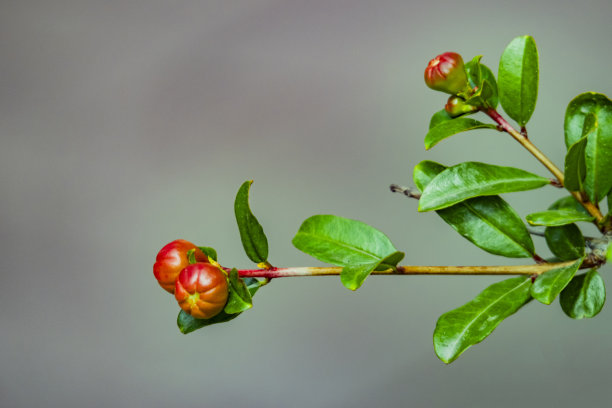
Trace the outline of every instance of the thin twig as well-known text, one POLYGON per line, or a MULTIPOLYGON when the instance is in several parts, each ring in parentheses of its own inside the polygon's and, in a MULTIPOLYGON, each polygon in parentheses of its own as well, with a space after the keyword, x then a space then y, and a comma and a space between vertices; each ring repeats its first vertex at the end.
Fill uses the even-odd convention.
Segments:
POLYGON ((411 198, 420 199, 421 195, 421 193, 410 188, 402 187, 398 185, 394 184, 390 184, 390 191, 396 193, 400 193, 406 196, 411 198))

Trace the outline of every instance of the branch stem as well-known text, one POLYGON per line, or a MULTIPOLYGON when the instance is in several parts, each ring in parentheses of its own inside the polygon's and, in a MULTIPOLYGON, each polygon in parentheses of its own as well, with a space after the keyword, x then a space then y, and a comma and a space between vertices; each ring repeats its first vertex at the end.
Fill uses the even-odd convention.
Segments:
MULTIPOLYGON (((529 265, 507 266, 414 266, 410 265, 404 266, 398 266, 396 271, 389 269, 382 271, 373 271, 371 275, 539 275, 549 270, 564 266, 570 266, 574 261, 558 263, 546 263, 529 265)), ((272 279, 286 277, 325 276, 340 275, 343 267, 291 267, 287 268, 253 269, 238 270, 240 277, 251 277, 272 279)))
MULTIPOLYGON (((526 136, 526 131, 523 133, 516 130, 493 108, 490 108, 483 111, 493 119, 502 129, 508 133, 524 147, 549 170, 558 181, 560 186, 564 186, 564 176, 562 171, 552 163, 548 157, 537 148, 526 136)), ((579 192, 576 191, 570 192, 575 199, 580 202, 583 207, 595 218, 596 225, 599 227, 604 217, 599 209, 579 192)))

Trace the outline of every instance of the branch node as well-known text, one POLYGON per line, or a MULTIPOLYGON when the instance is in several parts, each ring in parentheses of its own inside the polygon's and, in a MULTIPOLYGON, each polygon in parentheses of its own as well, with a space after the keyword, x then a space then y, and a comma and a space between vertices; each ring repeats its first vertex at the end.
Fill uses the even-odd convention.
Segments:
POLYGON ((391 192, 404 194, 406 196, 411 198, 418 199, 421 197, 421 193, 410 188, 400 186, 395 184, 391 184, 390 186, 390 190, 391 192))

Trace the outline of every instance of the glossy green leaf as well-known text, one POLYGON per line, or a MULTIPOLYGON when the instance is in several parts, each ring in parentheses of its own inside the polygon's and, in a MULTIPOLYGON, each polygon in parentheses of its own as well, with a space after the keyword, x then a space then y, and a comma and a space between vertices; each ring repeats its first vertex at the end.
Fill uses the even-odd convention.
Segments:
POLYGON ((436 176, 423 191, 419 203, 419 211, 430 211, 445 208, 472 197, 495 195, 510 192, 523 191, 538 188, 550 183, 550 180, 517 168, 498 166, 477 162, 465 162, 448 168, 436 176))
POLYGON ((585 274, 575 276, 565 289, 560 293, 560 304, 564 312, 570 317, 574 319, 592 318, 598 314, 602 309, 604 305, 606 296, 604 282, 596 269, 592 269, 585 274))
MULTIPOLYGON (((240 313, 233 314, 229 314, 224 311, 221 312, 217 315, 209 319, 198 319, 194 317, 182 310, 181 310, 177 318, 177 324, 180 330, 183 334, 187 334, 202 328, 213 324, 226 322, 234 319, 240 315, 240 313)), ((251 296, 254 296, 261 284, 256 278, 244 278, 243 281, 247 287, 251 296)))
POLYGON ((581 264, 583 260, 582 258, 573 262, 569 262, 564 265, 546 272, 538 276, 531 287, 531 296, 535 299, 544 304, 549 305, 568 284, 574 276, 581 264))
POLYGON ((572 209, 563 209, 559 210, 551 210, 533 213, 526 216, 526 218, 530 225, 549 226, 560 226, 582 221, 586 222, 590 222, 594 220, 594 217, 581 211, 579 211, 572 209))
POLYGON ((453 119, 448 113, 445 109, 443 109, 433 114, 432 116, 429 125, 429 129, 431 129, 436 126, 442 123, 442 122, 449 121, 453 119))
POLYGON ((210 247, 208 247, 200 246, 199 249, 210 258, 214 260, 214 261, 218 261, 217 257, 217 253, 215 249, 210 247))
POLYGON ((342 284, 347 288, 351 290, 357 290, 363 283, 373 270, 385 270, 391 268, 395 268, 404 256, 406 254, 398 251, 377 262, 365 264, 357 264, 344 266, 340 275, 342 284))
POLYGON ((498 76, 499 98, 504 111, 522 127, 527 123, 534 112, 537 98, 539 77, 538 54, 534 39, 530 36, 521 36, 512 40, 503 53, 500 60, 498 76))
POLYGON ((585 150, 587 143, 587 137, 582 137, 568 149, 565 159, 565 164, 564 173, 565 179, 564 183, 566 188, 571 191, 584 191, 583 186, 586 174, 585 150))
POLYGON ((567 196, 557 200, 550 205, 548 209, 551 210, 558 210, 565 209, 578 211, 584 213, 582 214, 590 215, 588 211, 572 196, 567 196))
POLYGON ((292 242, 296 248, 324 262, 349 268, 341 273, 341 279, 347 288, 354 290, 358 288, 368 274, 384 262, 391 262, 394 258, 386 259, 392 255, 397 256, 397 251, 387 236, 378 230, 362 222, 332 215, 315 215, 304 221, 292 242))
POLYGON ((444 121, 429 130, 425 137, 425 148, 429 149, 444 139, 461 132, 477 129, 497 129, 496 125, 482 123, 481 122, 470 118, 460 117, 448 121, 444 121))
POLYGON ((499 102, 497 82, 493 73, 487 66, 479 62, 481 57, 482 56, 477 56, 472 61, 468 62, 465 66, 469 81, 471 86, 482 88, 484 82, 486 81, 487 85, 490 89, 484 92, 487 97, 485 99, 488 105, 489 106, 495 109, 499 102))
POLYGON ((548 246, 552 253, 560 259, 565 261, 578 259, 583 257, 585 253, 585 240, 579 228, 574 224, 567 224, 569 225, 547 227, 545 231, 545 238, 548 246))
POLYGON ((234 206, 235 214, 238 226, 243 247, 250 260, 256 263, 266 262, 268 255, 268 242, 262 227, 251 211, 249 204, 249 193, 250 187, 253 181, 251 180, 243 183, 237 193, 234 206))
POLYGON ((251 308, 252 306, 252 297, 248 288, 244 281, 240 277, 237 270, 235 268, 230 271, 228 278, 229 286, 229 291, 228 300, 223 311, 228 314, 234 314, 242 312, 251 308))
MULTIPOLYGON (((441 218, 460 234, 480 248, 490 253, 508 257, 531 257, 534 252, 534 246, 530 235, 525 225, 513 209, 499 196, 472 198, 449 207, 435 211, 441 218)), ((422 191, 432 179, 447 167, 431 161, 424 161, 415 166, 413 178, 416 185, 422 191)))
POLYGON ((612 132, 612 101, 605 95, 593 92, 587 92, 579 95, 570 102, 566 110, 564 125, 566 147, 570 147, 585 135, 585 121, 587 121, 587 131, 589 129, 587 118, 590 114, 594 115, 599 128, 607 132, 612 132))
POLYGON ((503 320, 516 312, 531 299, 530 293, 531 279, 523 277, 516 277, 499 282, 488 287, 475 298, 461 307, 444 314, 438 319, 434 333, 434 348, 437 355, 444 363, 451 363, 469 347, 484 340, 503 320))

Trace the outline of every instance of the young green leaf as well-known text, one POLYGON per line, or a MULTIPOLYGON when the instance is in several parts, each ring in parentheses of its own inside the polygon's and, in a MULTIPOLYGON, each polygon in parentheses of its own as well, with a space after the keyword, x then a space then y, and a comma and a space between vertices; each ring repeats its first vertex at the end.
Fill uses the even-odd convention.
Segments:
POLYGON ((585 253, 585 240, 579 228, 574 224, 567 224, 569 225, 547 227, 545 231, 545 238, 548 246, 552 253, 560 259, 565 261, 578 259, 583 257, 585 253))
POLYGON ((574 319, 592 318, 600 312, 604 305, 606 296, 605 287, 603 280, 596 269, 592 269, 588 272, 574 277, 564 290, 560 293, 560 304, 566 315, 574 319))
POLYGON ((215 249, 210 247, 206 247, 200 246, 199 249, 210 258, 214 260, 215 261, 217 261, 217 253, 215 249))
POLYGON ((443 122, 452 120, 453 119, 444 108, 441 110, 433 114, 430 120, 429 127, 430 130, 443 122))
POLYGON ((482 56, 477 56, 472 61, 468 62, 465 66, 471 86, 474 87, 482 88, 484 83, 486 82, 490 88, 490 95, 488 91, 484 93, 488 96, 485 100, 488 106, 494 109, 496 108, 499 102, 497 82, 493 73, 487 66, 479 62, 481 57, 482 56))
POLYGON ((418 210, 423 212, 445 208, 472 197, 495 195, 510 192, 523 191, 538 188, 550 183, 549 179, 541 177, 523 170, 510 167, 497 166, 478 162, 465 162, 448 168, 436 176, 425 188, 419 201, 419 206, 418 210))
POLYGON ((565 179, 564 183, 566 188, 570 191, 584 191, 583 186, 586 174, 585 150, 587 143, 587 137, 583 137, 571 146, 568 149, 565 159, 565 166, 564 171, 565 179))
POLYGON ((442 122, 429 130, 425 137, 425 147, 427 150, 446 138, 447 138, 458 133, 476 129, 497 129, 495 125, 482 123, 482 122, 469 118, 460 117, 454 119, 442 122))
POLYGON ((588 211, 572 196, 567 196, 557 200, 550 205, 548 209, 551 210, 574 210, 582 213, 588 215, 590 215, 588 211))
MULTIPOLYGON (((441 218, 460 234, 480 248, 490 253, 507 257, 526 258, 531 257, 534 253, 534 246, 530 235, 525 225, 510 205, 499 196, 472 198, 449 207, 435 211, 441 218)), ((422 191, 432 179, 447 167, 431 161, 424 161, 415 166, 413 174, 413 179, 418 188, 422 191)))
MULTIPOLYGON (((240 315, 240 313, 233 314, 229 314, 224 311, 221 312, 217 315, 209 319, 198 319, 194 317, 182 310, 181 310, 177 318, 177 325, 182 334, 187 334, 202 328, 213 324, 226 322, 234 319, 240 315)), ((261 284, 256 278, 244 278, 243 281, 247 288, 251 296, 254 296, 261 284)))
POLYGON ((503 320, 516 312, 531 299, 530 293, 531 279, 523 277, 516 277, 499 282, 488 287, 475 298, 459 308, 443 314, 438 320, 434 333, 434 348, 437 355, 444 363, 451 363, 469 347, 484 340, 503 320))
POLYGON ((535 299, 544 304, 550 305, 557 296, 569 283, 582 263, 583 259, 582 258, 568 262, 564 265, 546 272, 538 276, 531 287, 531 296, 535 299))
POLYGON ((584 214, 583 212, 572 209, 562 209, 560 210, 551 210, 533 213, 526 216, 528 223, 532 225, 545 226, 560 226, 582 221, 586 222, 590 222, 594 220, 594 217, 588 214, 584 214))
POLYGON ((229 294, 227 304, 225 305, 224 312, 228 314, 234 314, 242 312, 251 308, 252 306, 252 297, 248 288, 244 281, 239 276, 238 272, 235 268, 230 271, 228 278, 229 284, 229 294))
POLYGON ((534 111, 537 98, 539 77, 538 54, 534 39, 530 36, 521 36, 512 40, 503 53, 500 60, 498 76, 499 98, 504 111, 522 127, 528 122, 534 111))
POLYGON ((266 262, 268 255, 268 242, 262 227, 251 211, 249 205, 249 193, 250 187, 253 181, 251 180, 243 183, 237 193, 234 206, 235 214, 238 226, 243 247, 250 260, 256 263, 266 262))
POLYGON ((378 230, 362 222, 332 215, 315 215, 304 221, 292 242, 296 248, 324 262, 345 267, 341 274, 342 283, 349 289, 354 290, 358 288, 369 274, 381 264, 397 263, 403 258, 403 254, 397 251, 387 236, 378 230))

